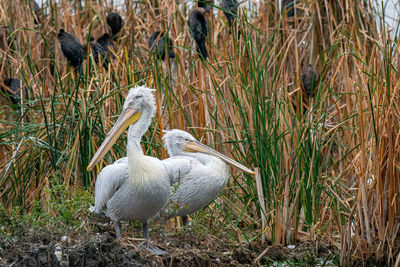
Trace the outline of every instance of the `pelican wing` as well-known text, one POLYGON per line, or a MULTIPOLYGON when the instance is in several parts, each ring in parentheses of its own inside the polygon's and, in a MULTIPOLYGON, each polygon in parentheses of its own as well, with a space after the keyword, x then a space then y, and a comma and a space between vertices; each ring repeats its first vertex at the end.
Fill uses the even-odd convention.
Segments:
POLYGON ((124 158, 117 161, 113 164, 107 166, 103 168, 98 177, 96 182, 95 189, 95 212, 100 213, 98 212, 104 213, 107 209, 107 202, 112 198, 114 194, 127 179, 128 177, 128 162, 124 158))
POLYGON ((195 166, 199 164, 199 161, 193 158, 185 156, 173 156, 162 161, 167 171, 170 181, 170 185, 176 184, 181 178, 186 177, 186 176, 195 166))
POLYGON ((122 158, 121 158, 115 161, 113 164, 118 164, 123 163, 124 164, 128 164, 128 158, 126 157, 122 158))

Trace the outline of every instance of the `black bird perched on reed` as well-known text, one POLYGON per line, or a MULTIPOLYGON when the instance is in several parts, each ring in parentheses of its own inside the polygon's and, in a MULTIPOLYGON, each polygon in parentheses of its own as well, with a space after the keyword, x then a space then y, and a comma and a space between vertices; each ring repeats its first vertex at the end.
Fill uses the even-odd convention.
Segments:
POLYGON ((232 25, 232 23, 237 17, 239 2, 236 0, 221 0, 221 7, 228 21, 229 27, 233 26, 232 25))
POLYGON ((108 33, 105 33, 95 41, 100 45, 101 45, 104 50, 104 51, 108 51, 109 47, 113 45, 112 38, 108 33))
POLYGON ((213 7, 212 4, 213 6, 213 0, 198 0, 197 3, 198 1, 198 6, 199 8, 203 8, 205 12, 206 13, 210 13, 213 7))
POLYGON ((90 37, 89 42, 90 43, 86 43, 81 47, 85 50, 84 51, 85 56, 88 55, 88 45, 90 45, 91 52, 96 63, 98 63, 99 59, 99 57, 100 55, 102 59, 105 54, 106 54, 104 51, 103 46, 96 42, 95 43, 95 39, 92 37, 90 37))
POLYGON ((71 34, 68 33, 63 30, 65 29, 60 29, 60 30, 57 36, 58 40, 59 40, 61 49, 63 54, 67 59, 70 64, 76 69, 74 70, 78 69, 80 74, 82 74, 83 73, 82 68, 82 64, 84 56, 84 50, 81 44, 77 38, 71 34))
POLYGON ((21 92, 23 89, 24 99, 28 99, 28 91, 26 87, 26 85, 22 90, 21 87, 21 80, 12 78, 7 78, 3 80, 4 85, 9 88, 7 89, 1 86, 1 89, 9 98, 12 103, 16 105, 20 105, 21 101, 21 92))
MULTIPOLYGON (((3 80, 3 83, 7 88, 0 86, 0 89, 13 105, 18 111, 21 111, 21 107, 23 103, 23 101, 27 101, 29 98, 28 94, 28 90, 26 86, 22 88, 22 81, 18 79, 11 78, 7 78, 3 80), (23 95, 21 97, 21 91, 23 95)), ((28 118, 26 116, 24 121, 29 122, 28 118)))
POLYGON ((164 61, 165 59, 166 51, 167 53, 169 58, 175 58, 175 54, 172 50, 172 40, 162 32, 158 31, 155 31, 150 37, 148 41, 148 44, 151 52, 159 58, 164 61))
POLYGON ((124 22, 119 14, 115 12, 110 12, 107 17, 106 19, 109 26, 111 30, 111 34, 113 39, 116 40, 122 28, 124 22))
MULTIPOLYGON (((96 63, 98 63, 100 58, 104 68, 108 69, 108 62, 109 64, 108 56, 108 52, 109 46, 113 45, 112 44, 111 37, 108 33, 105 33, 99 38, 95 42, 93 37, 89 37, 89 43, 93 57, 96 63)), ((82 46, 84 51, 84 54, 87 55, 88 44, 87 43, 82 46)))
POLYGON ((194 8, 189 15, 188 21, 189 29, 190 27, 190 32, 195 41, 197 46, 197 50, 200 56, 204 59, 206 59, 208 55, 205 43, 209 28, 207 20, 205 16, 205 10, 202 8, 194 8))
POLYGON ((305 70, 301 76, 303 87, 302 87, 307 96, 310 97, 314 96, 316 92, 316 85, 317 87, 319 77, 318 73, 314 70, 312 65, 310 64, 308 64, 305 70))
POLYGON ((110 52, 109 47, 111 47, 113 46, 113 42, 112 38, 108 33, 104 33, 101 37, 98 38, 96 42, 100 45, 102 46, 102 52, 104 63, 104 64, 108 64, 106 68, 108 68, 109 57, 110 55, 113 60, 116 57, 111 53, 110 52))
POLYGON ((88 51, 88 44, 90 44, 91 46, 92 41, 93 43, 95 39, 91 36, 88 37, 89 40, 90 41, 83 44, 82 43, 82 47, 84 51, 85 56, 87 55, 88 51))

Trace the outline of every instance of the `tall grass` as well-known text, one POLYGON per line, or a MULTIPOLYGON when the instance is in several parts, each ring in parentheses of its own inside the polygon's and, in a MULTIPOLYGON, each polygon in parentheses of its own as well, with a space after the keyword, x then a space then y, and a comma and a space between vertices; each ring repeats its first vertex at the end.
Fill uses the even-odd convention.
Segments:
POLYGON ((13 27, 12 43, 0 53, 2 77, 11 76, 22 79, 27 85, 30 97, 23 109, 30 118, 27 123, 4 102, 1 110, 0 133, 1 156, 0 197, 7 207, 19 205, 30 211, 33 201, 47 198, 45 188, 54 184, 50 181, 56 173, 67 188, 83 187, 91 189, 96 176, 105 164, 125 155, 126 138, 122 137, 93 173, 85 171, 87 164, 119 113, 128 88, 136 84, 146 84, 157 89, 157 116, 143 141, 144 153, 162 158, 167 157, 161 143, 162 129, 181 128, 190 132, 207 144, 247 165, 259 168, 265 202, 259 202, 254 178, 233 171, 234 181, 210 207, 205 215, 211 224, 221 224, 237 233, 238 227, 254 230, 235 235, 236 240, 249 242, 263 236, 271 242, 286 244, 306 239, 326 239, 341 247, 341 264, 349 265, 356 260, 367 260, 372 257, 379 261, 392 263, 399 252, 399 125, 397 60, 398 56, 397 40, 392 40, 387 32, 378 33, 370 1, 330 1, 314 0, 298 5, 294 19, 281 14, 276 1, 261 1, 252 5, 243 5, 239 21, 234 25, 240 30, 240 38, 235 30, 230 35, 223 12, 215 7, 215 14, 210 19, 210 32, 207 45, 210 56, 205 62, 197 56, 185 21, 190 11, 187 4, 176 1, 129 1, 120 7, 86 1, 81 5, 67 1, 46 1, 39 17, 41 24, 35 26, 26 1, 7 1, 0 7, 1 23, 13 27), (113 51, 116 57, 108 71, 96 65, 92 58, 85 61, 85 74, 81 81, 68 67, 58 47, 56 33, 60 27, 76 35, 81 42, 86 42, 88 33, 97 37, 107 30, 104 17, 111 8, 119 10, 125 21, 124 30, 113 51), (162 62, 148 54, 147 39, 156 30, 167 31, 175 46, 176 59, 162 62), (320 73, 317 95, 311 99, 302 93, 300 76, 303 68, 311 62, 320 73), (262 215, 267 222, 263 229, 261 222, 262 215))

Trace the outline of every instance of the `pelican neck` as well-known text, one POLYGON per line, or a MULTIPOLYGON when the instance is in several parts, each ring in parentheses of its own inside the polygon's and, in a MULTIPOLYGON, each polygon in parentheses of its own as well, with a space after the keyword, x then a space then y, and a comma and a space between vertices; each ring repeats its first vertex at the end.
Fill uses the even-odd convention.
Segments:
POLYGON ((144 155, 140 143, 143 136, 147 131, 151 123, 153 113, 151 109, 144 109, 140 118, 133 124, 129 127, 128 132, 127 148, 128 160, 130 165, 134 164, 133 160, 134 161, 139 157, 144 157, 144 155))

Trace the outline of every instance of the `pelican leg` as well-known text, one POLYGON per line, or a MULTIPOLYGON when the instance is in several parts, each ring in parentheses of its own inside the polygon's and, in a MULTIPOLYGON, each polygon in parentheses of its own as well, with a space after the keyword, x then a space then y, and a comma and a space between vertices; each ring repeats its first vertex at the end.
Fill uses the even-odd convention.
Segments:
POLYGON ((121 232, 120 227, 121 229, 120 221, 114 221, 114 225, 117 239, 120 239, 121 237, 121 232))
POLYGON ((160 223, 162 227, 162 233, 165 238, 166 235, 165 225, 166 223, 166 219, 163 215, 160 219, 160 223))
POLYGON ((148 220, 143 221, 143 235, 146 240, 145 242, 141 244, 142 249, 144 249, 151 253, 159 256, 168 254, 167 253, 167 252, 155 246, 150 245, 149 242, 150 239, 149 234, 149 229, 150 219, 146 219, 148 220))
POLYGON ((149 238, 150 240, 149 233, 149 229, 150 219, 146 219, 148 220, 143 221, 143 235, 146 240, 144 244, 146 246, 150 245, 149 244, 149 238))

